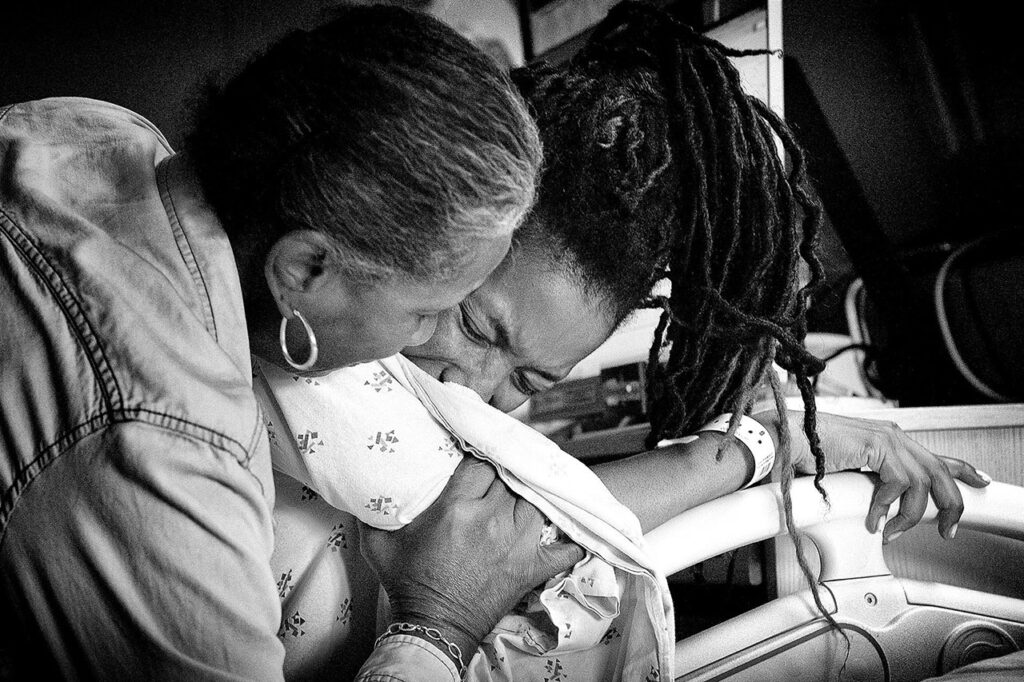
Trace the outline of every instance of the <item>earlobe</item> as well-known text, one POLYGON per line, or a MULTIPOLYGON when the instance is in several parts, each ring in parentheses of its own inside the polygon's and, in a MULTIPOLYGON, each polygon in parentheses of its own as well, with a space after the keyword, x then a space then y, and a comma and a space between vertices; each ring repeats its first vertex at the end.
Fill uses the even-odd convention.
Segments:
POLYGON ((282 315, 290 317, 293 309, 301 307, 301 299, 315 292, 326 284, 329 275, 328 258, 329 250, 328 237, 312 230, 301 230, 287 233, 274 243, 266 258, 264 273, 270 291, 282 315))

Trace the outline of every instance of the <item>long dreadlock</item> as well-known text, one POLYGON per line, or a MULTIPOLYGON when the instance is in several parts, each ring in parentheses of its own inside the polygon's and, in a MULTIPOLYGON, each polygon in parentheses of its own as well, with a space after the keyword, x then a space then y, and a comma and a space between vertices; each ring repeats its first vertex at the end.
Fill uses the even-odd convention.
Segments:
POLYGON ((777 363, 795 377, 805 405, 804 430, 816 463, 815 485, 823 496, 824 458, 816 431, 816 412, 810 377, 822 371, 822 362, 804 350, 807 300, 824 275, 815 251, 822 209, 809 191, 804 154, 785 124, 759 100, 746 94, 729 58, 765 52, 732 50, 702 35, 664 11, 633 1, 617 5, 597 28, 587 45, 566 65, 556 68, 540 63, 514 74, 539 123, 546 159, 536 208, 518 240, 544 242, 591 293, 598 295, 618 322, 643 306, 662 308, 649 356, 647 380, 651 422, 648 448, 662 439, 690 433, 723 412, 733 412, 730 437, 766 383, 771 387, 781 422, 782 489, 788 529, 797 547, 797 557, 820 612, 835 626, 821 602, 792 519, 790 489, 792 474, 785 404, 772 364, 777 363), (672 284, 670 296, 650 298, 653 286, 665 278, 672 284), (788 173, 775 145, 777 135, 791 163, 788 173), (809 280, 801 286, 801 263, 807 264, 809 280))

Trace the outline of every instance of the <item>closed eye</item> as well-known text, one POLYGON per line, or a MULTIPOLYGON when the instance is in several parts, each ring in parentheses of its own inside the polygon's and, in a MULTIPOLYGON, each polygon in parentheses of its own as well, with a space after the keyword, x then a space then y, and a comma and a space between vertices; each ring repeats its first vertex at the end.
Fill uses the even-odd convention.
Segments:
POLYGON ((465 335, 475 344, 481 346, 489 346, 494 344, 479 328, 473 320, 471 315, 467 311, 464 304, 460 303, 459 307, 460 313, 460 325, 465 335))
POLYGON ((520 371, 515 371, 510 376, 510 381, 513 387, 520 393, 527 396, 533 396, 543 391, 547 387, 540 387, 536 386, 520 371))

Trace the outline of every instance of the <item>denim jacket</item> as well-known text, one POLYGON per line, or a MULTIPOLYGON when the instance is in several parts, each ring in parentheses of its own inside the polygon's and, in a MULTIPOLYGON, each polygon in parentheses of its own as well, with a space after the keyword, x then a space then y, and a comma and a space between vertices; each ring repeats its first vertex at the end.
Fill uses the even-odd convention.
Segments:
MULTIPOLYGON (((240 286, 229 241, 180 159, 150 122, 118 106, 84 99, 49 99, 0 108, 0 662, 0 675, 118 679, 281 679, 284 650, 278 638, 280 603, 271 569, 273 485, 266 429, 251 386, 251 366, 240 286)), ((406 677, 423 647, 403 647, 396 641, 378 650, 366 666, 367 679, 411 679, 451 679, 447 666, 432 651, 418 674, 406 677)))

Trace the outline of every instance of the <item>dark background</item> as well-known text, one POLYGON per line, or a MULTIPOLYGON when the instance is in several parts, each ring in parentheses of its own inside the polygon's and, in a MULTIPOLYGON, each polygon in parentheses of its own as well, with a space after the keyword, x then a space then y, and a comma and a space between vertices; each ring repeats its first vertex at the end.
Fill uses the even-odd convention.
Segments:
MULTIPOLYGON (((956 270, 950 289, 951 322, 976 372, 1008 398, 1024 395, 1024 370, 1016 349, 1024 339, 1024 269, 1021 265, 1020 227, 1024 211, 1024 76, 1024 40, 1005 3, 995 1, 783 0, 783 36, 786 58, 786 116, 810 151, 814 176, 830 217, 824 245, 830 271, 829 286, 817 297, 812 315, 816 330, 846 332, 842 301, 852 278, 863 276, 869 299, 865 312, 880 350, 874 370, 885 392, 905 405, 992 401, 964 382, 950 361, 936 323, 933 291, 936 271, 955 248, 983 237, 983 245, 956 270)), ((254 0, 123 2, 72 5, 41 0, 3 11, 0 47, 0 102, 9 103, 49 96, 76 95, 114 101, 150 118, 177 147, 188 128, 191 107, 208 76, 232 72, 250 54, 291 28, 315 25, 328 17, 336 1, 261 2, 254 0)), ((700 18, 703 2, 669 2, 683 15, 700 18)))

